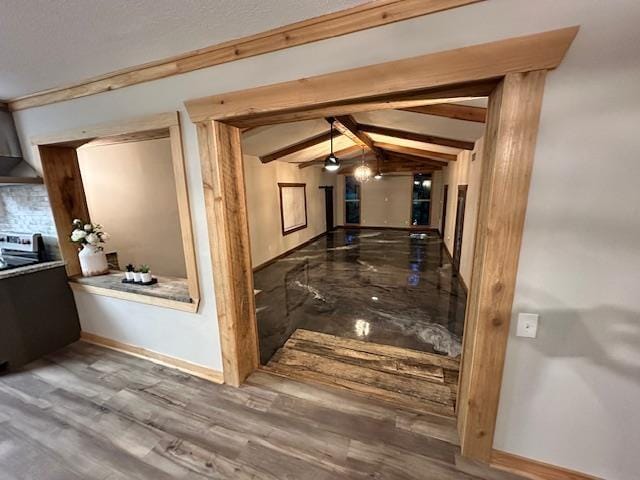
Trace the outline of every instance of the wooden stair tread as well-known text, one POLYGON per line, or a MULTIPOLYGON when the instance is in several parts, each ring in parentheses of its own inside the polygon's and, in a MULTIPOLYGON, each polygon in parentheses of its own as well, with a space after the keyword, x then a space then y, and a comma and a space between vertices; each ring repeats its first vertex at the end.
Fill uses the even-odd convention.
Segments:
POLYGON ((399 360, 411 361, 425 365, 436 365, 440 367, 459 371, 459 360, 446 356, 393 346, 340 337, 324 333, 301 329, 297 329, 290 338, 298 340, 304 340, 330 346, 335 346, 378 355, 390 357, 399 360))
POLYGON ((277 351, 264 369, 274 374, 336 387, 372 398, 377 398, 414 411, 435 413, 439 415, 454 416, 458 374, 458 361, 446 357, 372 343, 338 337, 322 333, 297 329, 283 347, 277 351))

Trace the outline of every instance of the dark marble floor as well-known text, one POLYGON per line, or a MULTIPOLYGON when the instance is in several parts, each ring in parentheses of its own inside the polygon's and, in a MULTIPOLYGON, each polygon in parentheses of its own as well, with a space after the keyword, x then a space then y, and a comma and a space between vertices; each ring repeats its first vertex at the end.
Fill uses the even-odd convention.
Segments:
POLYGON ((458 278, 452 275, 452 267, 441 240, 435 233, 417 234, 400 230, 349 230, 339 229, 255 273, 256 302, 262 364, 266 363, 296 329, 300 328, 345 337, 457 357, 460 353, 466 296, 458 278))

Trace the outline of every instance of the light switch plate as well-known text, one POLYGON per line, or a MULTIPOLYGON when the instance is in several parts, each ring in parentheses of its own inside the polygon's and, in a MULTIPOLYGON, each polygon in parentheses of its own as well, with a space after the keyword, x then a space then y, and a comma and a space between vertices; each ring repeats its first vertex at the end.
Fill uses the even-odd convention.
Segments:
POLYGON ((521 337, 536 338, 537 334, 538 323, 539 315, 530 313, 518 313, 518 319, 516 336, 521 337))

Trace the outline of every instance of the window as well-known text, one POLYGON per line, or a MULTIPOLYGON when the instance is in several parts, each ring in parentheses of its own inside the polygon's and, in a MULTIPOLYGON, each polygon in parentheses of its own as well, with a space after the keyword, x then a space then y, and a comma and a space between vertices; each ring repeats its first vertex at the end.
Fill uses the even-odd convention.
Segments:
POLYGON ((431 189, 432 180, 430 175, 417 174, 419 175, 414 175, 413 182, 412 205, 412 225, 416 226, 421 225, 430 225, 430 211, 431 189))
POLYGON ((360 224, 360 186, 353 176, 345 176, 345 224, 360 224))

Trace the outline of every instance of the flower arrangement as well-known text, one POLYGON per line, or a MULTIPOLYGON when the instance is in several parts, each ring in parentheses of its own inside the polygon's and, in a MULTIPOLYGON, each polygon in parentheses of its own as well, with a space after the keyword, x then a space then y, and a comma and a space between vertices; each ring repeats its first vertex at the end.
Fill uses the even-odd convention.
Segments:
POLYGON ((99 250, 103 249, 100 244, 106 242, 109 238, 109 234, 103 231, 103 227, 100 224, 86 223, 79 219, 75 219, 72 224, 73 228, 70 238, 71 242, 81 245, 90 245, 99 250))

